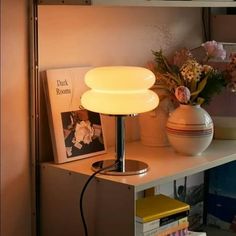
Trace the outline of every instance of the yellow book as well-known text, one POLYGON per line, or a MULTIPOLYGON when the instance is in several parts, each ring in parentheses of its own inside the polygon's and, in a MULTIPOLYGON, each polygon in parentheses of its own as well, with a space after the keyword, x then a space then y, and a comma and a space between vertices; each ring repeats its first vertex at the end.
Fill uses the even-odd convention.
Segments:
POLYGON ((159 195, 143 198, 136 200, 136 221, 144 223, 145 222, 153 221, 154 220, 163 218, 177 214, 182 212, 186 212, 189 211, 190 207, 189 205, 185 203, 178 200, 173 199, 167 196, 160 194, 159 195))

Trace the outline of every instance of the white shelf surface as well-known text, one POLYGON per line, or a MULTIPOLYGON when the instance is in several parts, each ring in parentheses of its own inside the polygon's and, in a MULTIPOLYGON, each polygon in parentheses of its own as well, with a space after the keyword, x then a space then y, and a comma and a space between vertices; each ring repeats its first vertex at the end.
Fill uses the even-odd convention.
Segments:
MULTIPOLYGON (((162 148, 158 147, 150 147, 142 145, 140 142, 134 142, 126 144, 126 153, 127 159, 137 159, 145 162, 150 166, 149 171, 142 175, 124 176, 111 176, 98 174, 97 178, 104 179, 128 185, 133 187, 135 192, 138 192, 158 185, 159 184, 169 182, 175 179, 194 174, 229 162, 236 160, 236 140, 213 140, 213 141, 206 151, 199 156, 186 156, 178 154, 170 147, 166 147, 162 148)), ((93 173, 91 166, 93 162, 105 159, 114 159, 114 148, 110 148, 106 154, 72 162, 62 164, 44 163, 42 164, 55 167, 69 172, 90 175, 93 173)))
POLYGON ((214 0, 187 0, 183 1, 163 0, 92 0, 92 5, 109 6, 141 6, 156 7, 154 6, 161 7, 236 7, 236 2, 231 0, 220 1, 214 0))

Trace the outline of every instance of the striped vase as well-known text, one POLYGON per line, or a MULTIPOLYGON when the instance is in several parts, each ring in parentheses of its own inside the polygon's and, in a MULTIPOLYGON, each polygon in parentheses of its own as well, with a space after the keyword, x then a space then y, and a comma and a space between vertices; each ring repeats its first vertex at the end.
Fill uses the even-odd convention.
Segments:
POLYGON ((167 123, 167 133, 168 139, 172 147, 178 152, 185 155, 192 155, 190 156, 200 155, 203 151, 207 149, 211 142, 213 137, 213 123, 211 118, 209 114, 199 105, 191 106, 193 105, 180 105, 177 109, 172 112, 169 117, 167 123))

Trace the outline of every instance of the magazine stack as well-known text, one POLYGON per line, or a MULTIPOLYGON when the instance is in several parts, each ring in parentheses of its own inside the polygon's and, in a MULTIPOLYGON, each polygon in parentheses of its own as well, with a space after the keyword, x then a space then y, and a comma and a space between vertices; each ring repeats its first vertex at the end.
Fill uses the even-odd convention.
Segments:
POLYGON ((178 200, 173 199, 167 196, 161 194, 153 196, 138 199, 136 202, 136 235, 139 236, 188 236, 188 227, 189 225, 188 218, 190 207, 189 205, 178 200))

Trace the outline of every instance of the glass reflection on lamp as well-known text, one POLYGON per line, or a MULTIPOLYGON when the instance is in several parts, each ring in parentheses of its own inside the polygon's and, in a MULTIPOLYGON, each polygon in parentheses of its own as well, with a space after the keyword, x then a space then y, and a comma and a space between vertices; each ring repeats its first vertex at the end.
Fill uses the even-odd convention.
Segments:
POLYGON ((131 175, 145 173, 148 169, 148 165, 142 161, 127 159, 125 159, 125 135, 124 120, 127 115, 134 115, 152 110, 157 107, 159 100, 155 92, 148 89, 155 83, 155 75, 149 70, 143 67, 121 66, 109 66, 107 67, 99 67, 92 69, 85 74, 85 82, 90 89, 83 94, 81 100, 82 106, 88 110, 108 115, 114 115, 116 120, 116 159, 99 161, 94 163, 91 168, 95 171, 114 164, 113 168, 107 170, 101 171, 101 173, 115 175, 131 175))

